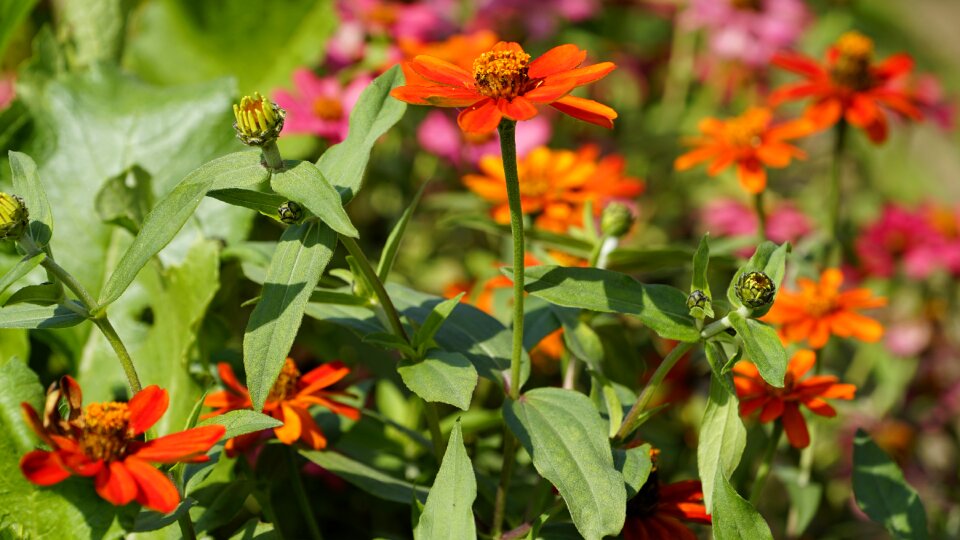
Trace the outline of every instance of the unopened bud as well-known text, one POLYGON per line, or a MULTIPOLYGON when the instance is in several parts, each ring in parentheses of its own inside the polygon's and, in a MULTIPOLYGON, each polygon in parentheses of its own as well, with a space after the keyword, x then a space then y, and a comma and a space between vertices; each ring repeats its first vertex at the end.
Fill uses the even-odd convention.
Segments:
POLYGON ((298 222, 302 219, 303 215, 302 207, 297 203, 293 201, 288 201, 278 207, 278 214, 282 223, 293 224, 298 222))
POLYGON ((604 235, 617 238, 624 236, 631 228, 635 220, 635 216, 629 207, 622 203, 615 202, 609 204, 604 208, 601 219, 601 230, 604 235))
POLYGON ((776 293, 776 287, 771 278, 762 272, 756 271, 742 273, 736 285, 735 291, 738 298, 742 301, 744 305, 750 308, 759 308, 767 305, 772 302, 776 293))
POLYGON ((262 146, 276 140, 283 128, 286 111, 273 102, 264 98, 258 93, 254 93, 253 97, 246 96, 241 99, 239 105, 235 104, 233 108, 236 120, 234 125, 238 138, 245 144, 252 146, 262 146))
POLYGON ((0 193, 0 239, 19 239, 28 224, 28 211, 22 198, 5 193, 0 193))
POLYGON ((690 293, 687 300, 687 305, 688 309, 699 308, 705 311, 711 304, 711 298, 703 291, 698 289, 690 293))

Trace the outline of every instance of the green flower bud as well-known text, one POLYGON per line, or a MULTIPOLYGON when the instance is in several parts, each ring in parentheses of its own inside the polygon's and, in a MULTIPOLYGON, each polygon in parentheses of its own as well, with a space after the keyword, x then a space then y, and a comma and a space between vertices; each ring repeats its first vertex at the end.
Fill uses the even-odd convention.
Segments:
POLYGON ((238 138, 245 144, 251 146, 263 146, 276 140, 283 128, 286 111, 273 102, 265 99, 258 93, 254 93, 254 97, 246 96, 241 99, 239 105, 235 104, 233 108, 236 120, 234 125, 238 138))
POLYGON ((28 211, 22 198, 5 193, 0 193, 0 239, 11 239, 15 240, 20 238, 28 223, 28 211))
POLYGON ((618 238, 624 236, 631 228, 635 220, 635 216, 628 206, 622 203, 613 202, 607 205, 602 213, 601 222, 601 230, 604 235, 618 238))
POLYGON ((711 304, 711 299, 704 291, 697 289, 690 293, 687 300, 687 305, 688 309, 699 308, 705 311, 711 304))
POLYGON ((293 201, 287 201, 278 208, 278 214, 282 223, 293 224, 299 222, 303 216, 303 211, 301 206, 297 203, 293 201))
POLYGON ((770 304, 773 300, 776 293, 776 287, 771 278, 762 272, 757 271, 753 271, 742 274, 737 282, 735 290, 737 297, 742 301, 744 305, 750 308, 759 308, 770 304))

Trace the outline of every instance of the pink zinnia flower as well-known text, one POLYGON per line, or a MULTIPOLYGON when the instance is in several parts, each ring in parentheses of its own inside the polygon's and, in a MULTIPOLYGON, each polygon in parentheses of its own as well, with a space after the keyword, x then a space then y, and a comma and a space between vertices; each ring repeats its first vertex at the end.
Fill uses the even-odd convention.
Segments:
MULTIPOLYGON (((704 228, 714 236, 748 237, 757 235, 758 223, 757 217, 752 207, 733 199, 722 199, 709 202, 702 211, 701 220, 704 228)), ((790 202, 776 204, 767 217, 767 238, 775 243, 795 242, 809 234, 812 229, 811 221, 790 202)), ((754 248, 745 248, 741 255, 749 256, 754 248)))
POLYGON ((923 118, 929 118, 944 131, 950 131, 955 127, 956 109, 956 103, 945 92, 941 83, 935 76, 929 74, 919 75, 919 76, 912 80, 905 77, 892 80, 890 86, 894 89, 906 92, 923 114, 923 118))
POLYGON ((867 273, 881 277, 890 277, 901 267, 908 277, 918 279, 926 278, 942 265, 942 251, 945 246, 942 235, 921 214, 893 205, 886 205, 879 219, 864 229, 856 244, 856 248, 861 264, 867 273))
POLYGON ((15 73, 0 73, 0 111, 8 107, 15 97, 15 73))
POLYGON ((531 38, 536 39, 548 37, 555 32, 559 23, 580 21, 592 18, 600 9, 600 0, 480 0, 471 23, 471 28, 511 28, 521 23, 531 38))
POLYGON ((274 98, 278 104, 287 111, 283 134, 311 134, 326 138, 331 144, 341 142, 347 135, 349 114, 363 90, 372 79, 366 75, 358 76, 344 88, 335 76, 320 78, 308 69, 298 69, 292 74, 296 93, 290 93, 284 90, 275 90, 274 98))
MULTIPOLYGON (((496 131, 480 135, 466 134, 458 127, 455 117, 444 111, 431 110, 418 128, 418 140, 422 148, 458 166, 465 163, 476 165, 484 155, 500 154, 499 137, 496 131)), ((530 120, 518 123, 516 129, 517 155, 521 158, 537 147, 546 145, 551 137, 552 129, 549 121, 545 116, 539 115, 530 120)))
POLYGON ((796 42, 809 19, 809 13, 802 0, 692 0, 686 15, 686 22, 692 27, 705 29, 708 33, 709 46, 712 53, 721 59, 738 60, 752 67, 763 67, 777 51, 788 48, 796 42))

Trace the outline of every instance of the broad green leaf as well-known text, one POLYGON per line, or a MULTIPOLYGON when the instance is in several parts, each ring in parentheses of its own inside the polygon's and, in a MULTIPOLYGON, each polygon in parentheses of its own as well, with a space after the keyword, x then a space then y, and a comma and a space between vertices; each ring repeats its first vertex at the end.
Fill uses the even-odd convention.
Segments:
POLYGON ((291 72, 296 68, 317 63, 323 56, 324 46, 338 23, 332 0, 280 0, 264 3, 254 3, 244 0, 227 0, 216 2, 196 2, 189 0, 158 0, 143 5, 131 22, 138 30, 130 35, 124 63, 147 80, 163 84, 197 82, 228 76, 236 77, 242 93, 250 94, 257 90, 265 93, 280 85, 288 85, 291 72))
POLYGON ((858 429, 854 444, 853 469, 853 491, 858 505, 873 521, 882 524, 895 538, 925 540, 928 536, 927 521, 923 504, 916 492, 906 481, 901 470, 871 439, 863 429, 858 429))
POLYGON ((412 201, 411 201, 399 220, 392 230, 383 249, 377 268, 377 274, 382 282, 386 282, 395 260, 404 236, 405 230, 417 207, 424 191, 427 185, 426 181, 418 190, 412 201))
POLYGON ((31 256, 27 254, 17 262, 14 267, 9 270, 0 280, 0 294, 2 294, 13 284, 24 277, 43 262, 46 257, 46 253, 40 252, 31 256))
POLYGON ((141 224, 153 205, 153 196, 150 173, 135 165, 130 169, 107 180, 98 193, 95 202, 96 210, 104 222, 117 225, 123 227, 135 235, 139 232, 141 224))
POLYGON ((627 492, 627 500, 633 498, 640 490, 646 482, 652 469, 653 464, 650 456, 651 444, 644 444, 636 447, 614 450, 614 458, 615 466, 623 477, 627 492))
POLYGON ((301 455, 339 477, 368 493, 378 498, 403 504, 410 504, 414 500, 426 500, 428 493, 427 489, 392 477, 365 464, 333 451, 323 451, 301 450, 301 455))
POLYGON ((713 491, 712 531, 714 540, 741 540, 746 539, 757 540, 774 539, 769 527, 764 519, 749 502, 741 497, 731 485, 725 476, 729 473, 717 467, 713 491))
POLYGON ((354 295, 348 292, 342 292, 318 289, 312 292, 309 301, 312 303, 324 303, 351 306, 369 306, 369 300, 354 295))
POLYGON ((63 305, 49 306, 17 305, 0 309, 0 328, 23 328, 28 329, 51 328, 64 328, 74 326, 83 322, 87 319, 77 312, 63 305))
POLYGON ((335 231, 343 235, 356 238, 359 234, 343 208, 339 194, 314 164, 309 162, 300 162, 286 161, 284 169, 273 174, 270 179, 270 184, 274 191, 288 199, 299 203, 335 231))
POLYGON ((477 371, 467 358, 460 353, 431 349, 422 361, 414 363, 407 361, 401 362, 398 371, 405 385, 412 391, 426 401, 446 403, 467 411, 478 380, 477 371))
POLYGON ((709 340, 704 345, 704 350, 706 358, 713 374, 713 382, 718 381, 726 387, 729 393, 736 395, 736 391, 731 379, 725 375, 729 372, 726 368, 728 363, 728 357, 721 344, 715 340, 709 340))
POLYGON ((271 218, 279 221, 278 207, 287 202, 287 198, 276 194, 244 189, 222 189, 210 191, 207 196, 232 205, 251 209, 271 218))
POLYGON ((736 312, 730 312, 728 316, 730 323, 742 340, 746 358, 757 366, 760 374, 766 382, 778 388, 783 386, 788 359, 787 354, 775 330, 770 326, 754 319, 745 319, 736 312))
POLYGON ((644 285, 626 275, 604 269, 549 266, 535 266, 525 270, 526 281, 525 290, 531 294, 545 299, 557 305, 603 312, 613 312, 634 315, 653 331, 665 338, 691 342, 700 340, 700 334, 686 306, 687 295, 675 288, 663 285, 644 285))
MULTIPOLYGON (((765 241, 759 245, 750 260, 736 272, 728 287, 727 296, 732 305, 738 307, 743 304, 736 295, 736 285, 741 275, 753 271, 761 271, 771 278, 778 290, 785 272, 786 257, 790 250, 790 243, 785 243, 779 246, 769 241, 765 241)), ((765 307, 753 310, 753 316, 759 317, 765 314, 773 303, 765 307)))
POLYGON ((28 285, 16 291, 4 302, 4 307, 24 303, 43 306, 49 306, 61 302, 64 298, 64 292, 63 288, 60 284, 48 283, 34 285, 28 285))
POLYGON ((414 336, 413 343, 414 347, 420 347, 429 343, 433 338, 444 322, 463 297, 464 293, 461 293, 455 297, 445 300, 436 305, 419 328, 414 336))
POLYGON ((374 80, 363 92, 351 112, 348 136, 344 141, 328 149, 318 160, 317 166, 324 176, 341 194, 345 203, 350 201, 360 189, 372 149, 377 140, 399 121, 406 109, 405 103, 393 98, 389 94, 392 89, 404 84, 403 73, 399 65, 388 70, 374 80))
POLYGON ((337 240, 336 234, 322 223, 311 221, 289 227, 284 233, 269 266, 261 297, 249 319, 243 345, 245 372, 254 410, 261 410, 289 352, 298 331, 307 302, 332 256, 337 240))
POLYGON ((234 410, 221 415, 215 416, 202 421, 199 425, 203 426, 208 425, 221 425, 225 426, 226 430, 223 441, 237 436, 275 428, 283 425, 283 422, 264 414, 250 410, 234 410))
MULTIPOLYGON (((550 334, 561 328, 561 323, 555 312, 569 309, 555 306, 539 298, 529 297, 524 304, 525 313, 524 320, 524 347, 527 352, 531 350, 550 334)), ((576 312, 577 310, 569 310, 576 312)))
POLYGON ((712 304, 712 296, 709 285, 708 274, 707 275, 710 257, 710 252, 708 240, 710 234, 705 234, 701 239, 693 258, 693 267, 691 285, 691 294, 697 291, 702 292, 709 300, 705 307, 696 306, 689 309, 692 316, 701 318, 714 316, 712 304))
POLYGON ((50 206, 39 175, 36 163, 29 155, 18 152, 10 151, 9 156, 12 175, 14 193, 24 199, 29 215, 29 226, 27 232, 39 247, 44 247, 49 243, 53 232, 53 218, 50 206))
POLYGON ((555 486, 567 504, 570 514, 580 533, 587 539, 599 539, 607 535, 616 535, 621 531, 625 518, 626 494, 624 479, 614 466, 613 458, 607 435, 607 426, 587 396, 574 391, 555 388, 539 388, 526 392, 516 401, 507 401, 503 408, 505 421, 531 457, 538 472, 555 486))
POLYGON ((424 508, 414 532, 415 539, 420 540, 436 539, 441 540, 460 538, 471 539, 476 537, 476 529, 472 507, 477 494, 477 488, 474 470, 465 448, 459 422, 457 422, 451 433, 443 460, 433 485, 430 490, 424 508))
POLYGON ((108 305, 120 297, 146 263, 170 242, 194 213, 207 192, 219 189, 253 187, 267 180, 269 173, 261 164, 261 156, 259 150, 234 153, 212 161, 195 170, 180 182, 175 189, 160 201, 146 217, 138 234, 120 261, 101 292, 99 302, 101 306, 108 305))
POLYGON ((0 0, 0 58, 4 57, 4 53, 11 38, 20 25, 27 17, 38 0, 0 0))
POLYGON ((3 429, 4 437, 10 440, 19 455, 35 448, 37 444, 37 437, 24 421, 21 403, 30 403, 39 414, 43 414, 44 392, 38 377, 22 360, 14 359, 0 365, 0 425, 3 429))
POLYGON ((402 338, 394 334, 386 332, 377 332, 368 334, 363 337, 364 341, 388 350, 394 350, 409 358, 414 358, 418 356, 417 352, 402 338))
POLYGON ((708 401, 700 428, 697 450, 697 462, 704 495, 705 505, 709 514, 713 506, 714 482, 719 470, 726 479, 736 470, 746 445, 746 429, 739 416, 739 403, 735 393, 731 393, 727 383, 720 382, 715 375, 711 381, 708 401))

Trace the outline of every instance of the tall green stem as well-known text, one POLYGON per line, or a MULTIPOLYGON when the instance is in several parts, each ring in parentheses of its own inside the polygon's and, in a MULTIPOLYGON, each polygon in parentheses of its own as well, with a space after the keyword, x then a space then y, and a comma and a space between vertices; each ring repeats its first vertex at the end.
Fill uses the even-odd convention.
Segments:
POLYGON ((445 450, 445 442, 442 435, 437 407, 435 403, 424 401, 424 407, 428 428, 430 432, 435 456, 438 463, 442 461, 445 450))
POLYGON ((754 195, 754 205, 758 223, 758 227, 757 231, 759 240, 761 243, 767 239, 767 219, 763 200, 764 192, 762 191, 754 195))
POLYGON ((824 267, 839 264, 842 251, 841 237, 842 211, 842 170, 845 157, 847 124, 842 118, 837 124, 835 130, 835 138, 833 152, 833 160, 830 178, 829 195, 829 206, 828 213, 830 237, 824 252, 822 263, 824 267))
MULTIPOLYGON (((509 398, 515 400, 520 397, 521 362, 523 351, 524 293, 524 261, 525 257, 523 215, 521 203, 519 177, 517 163, 515 134, 516 122, 508 119, 502 119, 498 127, 506 188, 511 219, 511 229, 513 244, 513 334, 511 364, 511 372, 509 384, 509 398)), ((494 538, 499 538, 502 531, 507 492, 512 474, 516 451, 516 441, 509 429, 504 427, 504 450, 500 481, 495 496, 492 534, 494 538)))
POLYGON ((143 388, 134 366, 133 361, 121 339, 107 317, 104 315, 93 320, 94 324, 98 327, 112 347, 120 361, 133 393, 136 394, 143 388))
POLYGON ((318 524, 313 514, 301 477, 299 468, 297 462, 297 452, 291 447, 287 448, 289 471, 291 477, 291 481, 295 497, 309 529, 312 540, 322 540, 323 537, 318 524))
POLYGON ((775 422, 764 457, 757 470, 754 483, 751 490, 750 501, 754 506, 757 506, 771 469, 773 460, 783 429, 781 422, 775 422))
POLYGON ((394 334, 409 343, 409 339, 400 320, 399 315, 379 277, 354 239, 344 235, 340 235, 341 242, 356 261, 363 276, 373 289, 374 294, 385 313, 394 334))
POLYGON ((625 439, 634 429, 634 425, 651 400, 655 392, 666 376, 683 355, 693 347, 695 343, 688 342, 679 344, 673 348, 660 364, 623 421, 617 433, 617 439, 625 439))

